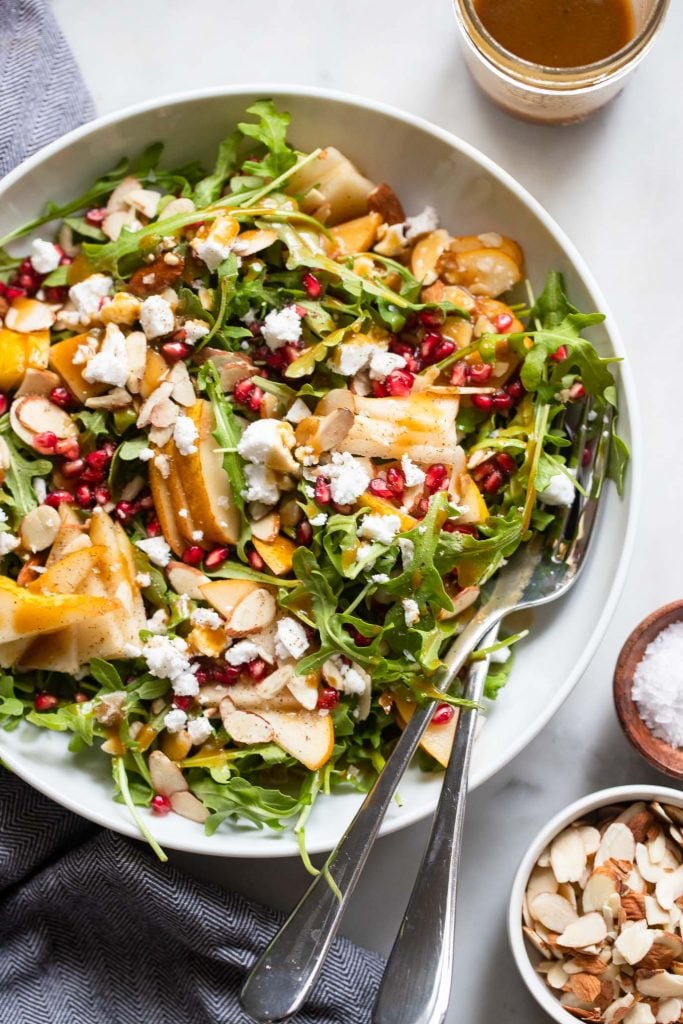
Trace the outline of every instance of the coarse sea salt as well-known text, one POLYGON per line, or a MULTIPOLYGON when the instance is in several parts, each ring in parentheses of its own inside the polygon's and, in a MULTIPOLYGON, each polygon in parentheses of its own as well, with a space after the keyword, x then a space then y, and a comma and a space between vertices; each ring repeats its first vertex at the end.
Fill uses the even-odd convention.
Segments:
POLYGON ((683 748, 683 622, 677 622, 667 627, 648 645, 642 659, 635 669, 632 696, 637 705, 640 716, 653 735, 678 748, 683 748))

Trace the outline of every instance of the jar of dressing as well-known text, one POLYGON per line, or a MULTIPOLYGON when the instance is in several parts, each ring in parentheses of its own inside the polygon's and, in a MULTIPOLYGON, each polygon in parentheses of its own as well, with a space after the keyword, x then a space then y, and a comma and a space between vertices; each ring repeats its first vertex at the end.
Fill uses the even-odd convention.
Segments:
POLYGON ((466 64, 475 81, 494 103, 513 115, 532 121, 550 124, 567 124, 586 118, 615 97, 622 89, 626 79, 646 54, 663 23, 670 0, 495 0, 454 0, 457 19, 462 35, 466 64))

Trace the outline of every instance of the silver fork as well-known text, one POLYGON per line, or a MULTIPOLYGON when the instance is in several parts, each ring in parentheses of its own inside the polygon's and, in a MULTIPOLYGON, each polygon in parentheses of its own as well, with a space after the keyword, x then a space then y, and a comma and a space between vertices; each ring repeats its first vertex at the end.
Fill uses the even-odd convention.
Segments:
MULTIPOLYGON (((317 978, 390 803, 432 717, 437 701, 432 701, 414 712, 375 784, 318 875, 250 973, 239 997, 244 1011, 258 1024, 288 1020, 301 1008, 317 978)), ((578 495, 573 507, 565 513, 550 544, 539 535, 521 548, 498 574, 489 600, 481 606, 446 654, 443 668, 434 682, 435 689, 446 692, 473 651, 511 611, 534 608, 558 599, 571 588, 583 567, 597 513, 608 458, 612 416, 609 408, 603 417, 590 465, 580 469, 590 403, 585 403, 583 417, 573 432, 573 464, 588 497, 578 495)), ((429 965, 424 961, 421 974, 405 972, 395 983, 391 1009, 384 998, 378 1006, 377 1024, 412 1024, 442 1021, 448 994, 431 979, 432 1015, 425 1015, 426 990, 422 987, 428 980, 429 965)), ((443 925, 453 933, 454 899, 443 925)), ((437 888, 430 909, 439 901, 437 888)), ((453 876, 443 882, 454 886, 453 876)))

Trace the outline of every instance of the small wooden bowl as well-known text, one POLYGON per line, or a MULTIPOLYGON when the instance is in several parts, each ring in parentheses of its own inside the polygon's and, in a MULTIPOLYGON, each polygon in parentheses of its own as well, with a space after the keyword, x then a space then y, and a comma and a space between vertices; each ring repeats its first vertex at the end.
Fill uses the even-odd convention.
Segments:
POLYGON ((683 779, 683 749, 675 748, 653 735, 641 718, 631 695, 635 671, 648 646, 660 632, 675 622, 683 621, 683 600, 666 605, 652 613, 635 628, 622 647, 615 669, 613 685, 614 702, 620 723, 627 738, 638 751, 651 765, 677 779, 683 779))

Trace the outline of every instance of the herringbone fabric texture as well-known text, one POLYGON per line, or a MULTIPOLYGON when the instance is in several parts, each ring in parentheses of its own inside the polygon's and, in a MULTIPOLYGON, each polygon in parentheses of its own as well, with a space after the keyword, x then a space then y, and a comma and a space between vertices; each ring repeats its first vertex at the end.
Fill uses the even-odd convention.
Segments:
MULTIPOLYGON (((0 1024, 248 1024, 236 1000, 245 973, 280 924, 278 915, 219 888, 192 880, 172 867, 161 865, 144 846, 98 829, 45 798, 5 771, 0 769, 0 1024)), ((45 144, 91 117, 94 108, 71 54, 46 4, 40 0, 0 0, 0 176, 45 144)), ((298 1022, 302 1024, 366 1024, 382 970, 381 958, 340 940, 334 944, 324 972, 298 1022)))

